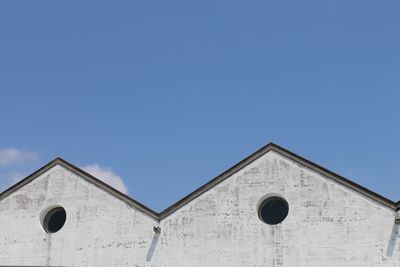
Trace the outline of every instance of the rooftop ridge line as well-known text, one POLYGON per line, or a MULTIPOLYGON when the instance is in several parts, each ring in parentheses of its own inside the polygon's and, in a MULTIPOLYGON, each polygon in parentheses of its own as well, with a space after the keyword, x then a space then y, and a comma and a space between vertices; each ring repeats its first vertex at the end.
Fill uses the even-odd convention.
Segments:
POLYGON ((268 152, 273 151, 296 162, 297 163, 317 172, 322 175, 357 192, 366 197, 395 211, 400 210, 400 201, 395 202, 354 182, 348 179, 314 163, 288 150, 273 143, 269 143, 208 182, 190 193, 162 211, 157 212, 105 183, 97 178, 59 157, 56 158, 12 186, 0 193, 0 201, 17 190, 30 182, 53 167, 59 164, 65 168, 77 174, 87 181, 92 183, 109 193, 149 216, 155 220, 160 221, 172 214, 176 211, 212 188, 232 175, 268 152))

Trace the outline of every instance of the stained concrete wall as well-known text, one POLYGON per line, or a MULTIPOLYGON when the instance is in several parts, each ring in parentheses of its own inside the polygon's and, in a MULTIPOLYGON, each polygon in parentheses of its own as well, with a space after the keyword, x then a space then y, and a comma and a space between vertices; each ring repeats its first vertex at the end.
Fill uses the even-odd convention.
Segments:
POLYGON ((158 224, 155 220, 129 206, 124 202, 58 165, 11 195, 0 201, 0 265, 83 266, 148 266, 131 264, 144 262, 153 236, 153 225, 158 224), (42 210, 53 205, 60 205, 65 208, 67 215, 66 223, 60 231, 53 234, 47 234, 42 228, 39 217, 42 210))
POLYGON ((358 266, 362 267, 389 266, 400 266, 399 238, 394 223, 394 212, 357 193, 287 159, 271 151, 174 213, 161 222, 162 232, 155 266, 292 266, 317 267, 358 266), (288 216, 284 222, 275 226, 267 225, 260 221, 257 214, 257 205, 260 199, 271 193, 279 194, 287 200, 290 206, 288 216))
POLYGON ((248 267, 289 266, 319 267, 356 266, 400 266, 400 238, 398 234, 398 225, 394 226, 394 212, 387 208, 274 152, 270 151, 246 167, 184 206, 160 222, 161 234, 156 234, 151 230, 157 222, 101 189, 59 166, 52 169, 29 184, 0 201, 0 227, 8 231, 0 230, 0 265, 26 264, 31 265, 85 266, 150 266, 154 267, 223 266, 244 266, 248 267), (275 226, 266 225, 258 219, 257 205, 264 196, 272 193, 282 195, 289 203, 289 215, 283 223, 275 226), (38 217, 42 209, 53 204, 61 204, 67 210, 67 222, 59 232, 49 235, 42 230, 38 217))

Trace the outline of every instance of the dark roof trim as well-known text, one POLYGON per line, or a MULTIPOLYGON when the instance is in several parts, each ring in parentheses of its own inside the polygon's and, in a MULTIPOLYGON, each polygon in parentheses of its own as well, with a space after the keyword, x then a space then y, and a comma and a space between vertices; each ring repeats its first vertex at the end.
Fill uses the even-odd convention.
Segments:
POLYGON ((39 176, 55 166, 59 164, 72 172, 77 174, 87 181, 95 185, 116 197, 120 199, 129 205, 133 207, 146 214, 154 219, 158 220, 159 214, 146 206, 124 194, 105 183, 93 176, 77 167, 66 161, 61 158, 56 158, 38 170, 14 185, 1 193, 0 196, 0 201, 9 195, 30 182, 39 176))
POLYGON ((268 152, 273 151, 290 159, 323 175, 361 194, 393 210, 400 209, 400 201, 396 203, 362 186, 328 170, 281 147, 273 143, 269 143, 257 151, 238 163, 209 182, 175 203, 160 213, 160 220, 165 218, 180 208, 221 182, 268 152))
POLYGON ((93 176, 75 166, 60 158, 57 158, 0 194, 0 200, 9 195, 56 165, 59 164, 82 177, 86 180, 92 183, 120 199, 124 201, 129 205, 139 210, 154 219, 161 220, 170 215, 188 203, 209 190, 235 173, 248 165, 268 152, 273 151, 302 165, 332 180, 349 188, 354 191, 371 199, 376 202, 396 211, 400 209, 400 201, 395 202, 384 197, 364 187, 326 169, 283 148, 273 143, 269 143, 254 153, 191 193, 164 210, 160 213, 158 213, 101 181, 93 176))

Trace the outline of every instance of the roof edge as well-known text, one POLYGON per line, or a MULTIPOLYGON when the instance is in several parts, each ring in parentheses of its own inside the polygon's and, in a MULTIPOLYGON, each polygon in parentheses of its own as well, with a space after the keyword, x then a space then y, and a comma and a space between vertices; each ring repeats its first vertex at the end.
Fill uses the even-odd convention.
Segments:
POLYGON ((30 182, 34 179, 47 171, 56 165, 60 159, 61 158, 55 158, 55 159, 49 162, 43 166, 39 169, 27 176, 15 184, 6 189, 2 192, 0 194, 0 201, 11 194, 12 193, 30 182))
POLYGON ((0 194, 0 201, 9 195, 30 182, 55 166, 60 165, 65 168, 76 174, 77 174, 85 180, 93 184, 116 197, 121 200, 125 202, 129 205, 144 213, 154 219, 158 221, 159 219, 159 213, 158 213, 139 202, 130 197, 107 184, 95 177, 72 164, 59 157, 56 158, 45 165, 41 168, 7 189, 0 194))
POLYGON ((56 158, 12 186, 0 193, 0 201, 12 193, 30 182, 39 176, 58 164, 71 171, 77 174, 87 181, 92 183, 102 189, 156 220, 161 221, 179 209, 209 190, 229 177, 265 154, 271 150, 330 179, 366 197, 395 211, 400 210, 400 201, 395 202, 356 183, 348 179, 314 163, 288 150, 273 143, 269 143, 236 164, 222 173, 165 209, 159 213, 110 186, 97 178, 70 163, 59 157, 56 158))
POLYGON ((160 213, 160 220, 165 218, 174 212, 194 199, 201 195, 238 171, 246 166, 266 153, 271 150, 274 145, 273 143, 269 143, 250 155, 219 175, 214 178, 191 193, 187 195, 170 206, 161 212, 160 213))
POLYGON ((342 176, 327 169, 296 154, 284 148, 274 144, 274 146, 276 149, 275 151, 299 163, 304 166, 321 174, 324 176, 333 180, 340 184, 341 184, 375 201, 388 207, 388 208, 395 209, 400 202, 396 202, 385 197, 365 187, 342 176))
POLYGON ((255 152, 205 184, 176 202, 161 212, 160 213, 160 220, 162 220, 170 215, 188 203, 209 190, 246 166, 270 151, 273 151, 294 161, 342 185, 355 191, 368 198, 393 210, 400 210, 400 201, 397 203, 356 183, 323 167, 304 158, 282 147, 271 142, 261 148, 255 152))

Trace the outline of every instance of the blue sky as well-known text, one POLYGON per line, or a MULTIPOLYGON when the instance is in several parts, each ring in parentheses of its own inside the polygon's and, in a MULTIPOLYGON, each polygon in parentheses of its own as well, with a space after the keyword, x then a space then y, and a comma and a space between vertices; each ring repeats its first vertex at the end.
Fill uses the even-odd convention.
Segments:
POLYGON ((37 169, 58 155, 76 165, 124 184, 129 195, 159 212, 269 142, 274 142, 395 201, 400 200, 400 154, 400 2, 396 0, 380 1, 360 0, 312 1, 220 1, 0 1, 0 184, 2 188, 37 169))

